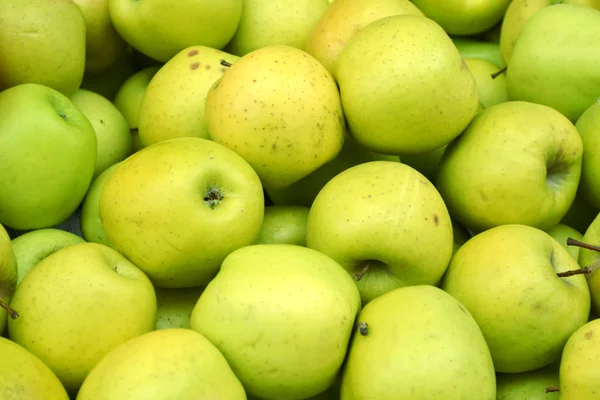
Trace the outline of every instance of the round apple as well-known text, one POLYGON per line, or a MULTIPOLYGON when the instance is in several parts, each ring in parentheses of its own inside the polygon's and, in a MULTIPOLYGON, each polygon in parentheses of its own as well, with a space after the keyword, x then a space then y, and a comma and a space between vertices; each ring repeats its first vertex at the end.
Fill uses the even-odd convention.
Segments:
POLYGON ((464 60, 476 81, 478 89, 480 101, 484 108, 487 108, 493 105, 508 101, 508 98, 506 84, 506 78, 505 74, 501 74, 495 77, 491 76, 498 72, 499 68, 493 63, 485 59, 473 58, 464 58, 464 60))
POLYGON ((184 328, 189 329, 191 316, 193 310, 200 296, 205 287, 195 287, 193 288, 179 288, 175 289, 159 288, 155 288, 157 299, 157 310, 156 329, 184 328))
POLYGON ((272 205, 265 208, 264 218, 256 244, 290 244, 304 246, 306 245, 306 227, 309 211, 309 207, 301 206, 272 205))

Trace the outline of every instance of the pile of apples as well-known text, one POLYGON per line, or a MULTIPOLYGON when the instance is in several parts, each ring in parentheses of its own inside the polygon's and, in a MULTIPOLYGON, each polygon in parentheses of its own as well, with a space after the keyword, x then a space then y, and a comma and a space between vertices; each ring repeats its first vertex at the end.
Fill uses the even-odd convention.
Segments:
POLYGON ((600 232, 600 0, 179 0, 1 0, 0 11, 0 400, 389 400, 600 399, 600 318, 600 232))

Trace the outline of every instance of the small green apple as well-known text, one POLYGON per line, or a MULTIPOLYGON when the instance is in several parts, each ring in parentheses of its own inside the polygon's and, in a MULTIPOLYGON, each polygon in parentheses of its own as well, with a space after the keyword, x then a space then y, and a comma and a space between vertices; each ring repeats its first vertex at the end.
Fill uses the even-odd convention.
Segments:
POLYGON ((583 157, 580 187, 581 195, 595 208, 600 208, 600 189, 598 184, 600 177, 600 96, 579 118, 575 125, 581 136, 583 144, 583 157))
POLYGON ((559 363, 554 363, 546 367, 533 371, 518 373, 498 373, 496 378, 497 386, 497 400, 559 400, 560 396, 559 392, 547 392, 547 388, 556 388, 559 384, 559 363))
POLYGON ((508 101, 508 97, 506 83, 506 78, 504 74, 493 77, 492 75, 498 72, 498 67, 493 63, 485 59, 471 58, 464 58, 464 60, 475 79, 478 87, 480 101, 484 108, 487 108, 496 104, 508 101))
POLYGON ((583 240, 583 234, 571 227, 564 224, 560 223, 555 226, 546 232, 561 244, 568 252, 573 258, 573 259, 577 261, 579 256, 580 248, 576 246, 570 246, 566 243, 568 238, 572 238, 581 241, 583 240))
POLYGON ((453 42, 459 51, 463 58, 474 58, 486 60, 494 64, 498 70, 506 65, 503 63, 500 52, 500 46, 496 43, 465 37, 452 37, 453 42))
POLYGON ((65 96, 59 92, 46 86, 31 83, 15 86, 0 93, 0 169, 2 176, 0 183, 0 222, 17 230, 24 230, 51 227, 67 219, 76 209, 82 200, 91 182, 96 161, 97 144, 94 129, 83 113, 65 96))
POLYGON ((256 244, 289 244, 302 246, 306 246, 306 226, 309 212, 309 208, 304 206, 282 205, 272 205, 265 208, 265 212, 262 224, 256 244))
POLYGON ((179 288, 175 289, 159 288, 155 288, 157 299, 157 310, 156 329, 184 328, 189 329, 191 316, 193 310, 200 296, 205 287, 196 287, 194 288, 179 288))
POLYGON ((7 311, 11 313, 11 317, 15 318, 18 317, 18 313, 10 307, 9 303, 12 295, 17 285, 18 274, 17 269, 17 263, 16 258, 9 235, 0 223, 0 336, 3 334, 6 326, 7 318, 7 311))

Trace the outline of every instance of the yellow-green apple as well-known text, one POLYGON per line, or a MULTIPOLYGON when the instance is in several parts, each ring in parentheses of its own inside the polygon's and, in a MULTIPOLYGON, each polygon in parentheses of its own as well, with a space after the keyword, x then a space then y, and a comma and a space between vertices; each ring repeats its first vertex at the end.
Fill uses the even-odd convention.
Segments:
POLYGON ((597 399, 600 392, 600 372, 597 367, 600 362, 600 319, 595 319, 580 327, 569 339, 563 350, 559 373, 559 378, 560 400, 593 400, 597 399))
POLYGON ((136 72, 136 68, 134 64, 133 53, 132 49, 128 47, 124 54, 120 57, 106 69, 97 73, 85 72, 80 88, 89 90, 101 95, 112 101, 120 87, 130 76, 136 72))
POLYGON ((353 139, 351 135, 346 134, 342 148, 336 157, 323 165, 305 177, 290 185, 280 189, 266 189, 269 198, 276 205, 301 205, 310 207, 318 193, 326 183, 339 173, 351 167, 365 162, 383 160, 399 162, 398 156, 393 156, 385 155, 373 152, 360 145, 353 139))
POLYGON ((97 142, 97 153, 95 169, 93 178, 95 178, 111 166, 123 160, 131 154, 133 150, 132 145, 132 139, 127 122, 121 112, 117 109, 113 103, 101 95, 84 89, 80 89, 70 98, 73 103, 87 118, 91 123, 95 131, 97 142))
POLYGON ((547 105, 559 111, 574 123, 581 115, 600 95, 600 20, 600 10, 569 4, 554 4, 538 11, 526 21, 515 44, 506 75, 509 98, 547 105))
POLYGON ((362 145, 374 151, 387 154, 419 153, 435 149, 449 142, 461 133, 475 114, 479 103, 476 81, 450 38, 438 24, 426 17, 406 14, 382 18, 361 29, 346 45, 339 56, 333 75, 339 86, 343 108, 351 134, 362 145))
POLYGON ((205 287, 195 287, 193 288, 179 288, 175 289, 159 288, 155 288, 157 299, 157 310, 156 329, 184 328, 189 329, 191 316, 193 310, 200 296, 205 287))
POLYGON ((305 206, 283 205, 272 205, 265 208, 263 221, 256 244, 290 244, 302 246, 306 246, 306 226, 309 212, 309 208, 305 206))
POLYGON ((113 349, 94 367, 84 382, 76 398, 78 400, 114 400, 118 399, 137 400, 164 399, 190 400, 209 399, 246 400, 244 388, 221 353, 213 344, 200 334, 188 329, 169 329, 151 332, 132 339, 113 349))
POLYGON ((50 87, 69 97, 81 84, 84 71, 86 48, 86 24, 84 16, 79 7, 72 0, 3 0, 0 15, 0 92, 10 87, 26 83, 35 83, 50 87))
POLYGON ((46 86, 31 83, 15 86, 0 92, 0 169, 2 176, 0 183, 0 222, 16 230, 25 230, 50 227, 60 223, 69 217, 76 209, 82 200, 92 180, 96 159, 96 136, 92 125, 82 112, 65 96, 59 92, 46 86))
POLYGON ((17 285, 21 283, 30 270, 34 267, 41 261, 50 255, 63 248, 76 244, 85 243, 84 239, 70 232, 64 230, 53 228, 47 228, 45 229, 39 229, 28 232, 21 235, 12 240, 12 246, 15 254, 18 274, 17 285))
POLYGON ((11 304, 22 316, 8 322, 9 338, 34 354, 50 367, 70 393, 76 392, 89 372, 108 352, 121 343, 155 329, 156 297, 151 282, 142 271, 113 249, 96 243, 82 243, 63 248, 40 261, 25 277, 14 293, 11 304))
POLYGON ((110 247, 114 247, 111 243, 106 234, 103 227, 100 215, 100 200, 102 191, 106 182, 118 167, 121 163, 119 162, 108 168, 97 177, 95 178, 90 186, 82 203, 80 218, 80 227, 82 235, 87 242, 99 243, 110 247))
POLYGON ((308 247, 326 254, 341 264, 354 279, 360 291, 363 305, 386 292, 402 286, 437 283, 444 273, 452 256, 453 244, 453 231, 448 211, 438 191, 421 173, 404 164, 387 161, 376 161, 358 165, 348 169, 331 179, 318 194, 310 210, 307 223, 306 243, 308 247))
POLYGON ((256 173, 247 162, 233 151, 224 146, 206 139, 188 137, 171 139, 156 143, 139 151, 123 161, 105 183, 101 192, 99 209, 103 228, 112 245, 147 274, 156 286, 170 288, 204 286, 216 275, 222 260, 233 250, 254 243, 260 230, 264 212, 264 195, 260 181, 256 173))
POLYGON ((201 45, 219 49, 225 46, 233 36, 238 26, 242 11, 242 0, 186 0, 178 1, 176 7, 170 0, 147 0, 142 2, 127 0, 108 0, 110 16, 113 24, 117 31, 132 47, 154 59, 165 62, 184 48, 195 45, 201 45))
POLYGON ((329 6, 328 0, 278 0, 274 1, 252 0, 244 0, 241 19, 238 28, 225 50, 240 57, 252 51, 271 45, 285 45, 294 47, 304 50, 310 34, 316 23, 329 6))
POLYGON ((560 243, 577 262, 580 250, 580 247, 568 245, 567 239, 570 238, 581 241, 583 240, 583 234, 571 227, 564 224, 560 223, 555 226, 547 231, 547 233, 560 243))
MULTIPOLYGON (((599 213, 600 212, 586 201, 579 190, 578 191, 571 206, 561 221, 561 222, 574 228, 581 232, 585 232, 589 226, 599 213)), ((581 179, 580 181, 579 187, 581 187, 581 179)))
MULTIPOLYGON (((590 291, 592 303, 592 310, 595 315, 600 315, 600 272, 596 270, 589 274, 586 275, 590 291)), ((600 253, 592 249, 581 248, 579 253, 578 260, 579 266, 582 268, 588 267, 595 269, 596 264, 600 262, 600 253)), ((583 237, 582 242, 596 246, 600 246, 600 215, 599 213, 585 232, 583 237)))
POLYGON ((247 54, 229 68, 209 91, 206 100, 206 120, 211 139, 235 151, 253 167, 265 188, 283 188, 301 179, 337 156, 343 144, 345 123, 339 94, 335 81, 323 66, 315 59, 303 51, 290 46, 278 45, 265 47, 247 54))
POLYGON ((219 50, 203 46, 194 46, 184 49, 167 62, 152 78, 145 90, 139 110, 139 137, 143 147, 160 141, 177 137, 193 137, 210 138, 206 125, 205 110, 206 97, 214 82, 221 78, 228 67, 221 65, 220 60, 224 60, 229 63, 234 63, 240 58, 219 50))
POLYGON ((3 334, 6 327, 7 317, 7 311, 9 312, 12 318, 18 318, 18 313, 13 309, 9 305, 11 297, 17 285, 17 281, 18 277, 16 257, 12 245, 10 238, 4 227, 0 224, 0 336, 3 334))
POLYGON ((259 244, 245 247, 232 252, 224 261, 218 274, 206 287, 192 313, 191 327, 202 334, 222 352, 249 394, 264 399, 304 399, 323 392, 333 384, 344 360, 356 316, 360 308, 360 298, 356 285, 340 265, 322 253, 301 246, 282 244, 259 244))
POLYGON ((496 387, 494 370, 491 355, 482 333, 475 320, 461 303, 440 289, 429 285, 416 285, 392 290, 369 303, 362 310, 357 318, 358 331, 353 337, 342 379, 341 400, 370 399, 428 399, 441 398, 449 400, 472 398, 475 392, 478 400, 496 400, 496 387))
POLYGON ((501 56, 499 44, 487 41, 479 40, 467 37, 458 36, 460 37, 452 37, 453 42, 459 51, 463 58, 474 58, 487 60, 497 66, 497 70, 505 66, 501 56))
POLYGON ((580 186, 581 195, 595 208, 600 208, 600 190, 598 183, 600 175, 600 97, 580 116, 575 125, 582 138, 583 146, 583 157, 580 186))
POLYGON ((451 215, 469 229, 478 232, 503 224, 524 224, 546 230, 556 225, 564 216, 574 200, 581 174, 582 142, 578 131, 569 120, 557 111, 547 106, 522 101, 509 101, 492 106, 478 113, 465 131, 447 147, 438 166, 436 185, 447 205, 451 215))
POLYGON ((547 392, 547 388, 554 388, 558 387, 559 381, 559 363, 554 363, 546 367, 533 371, 518 373, 498 373, 496 377, 497 389, 497 400, 559 400, 560 396, 558 392, 551 391, 547 392))
POLYGON ((484 108, 487 108, 493 105, 508 101, 507 87, 506 82, 506 77, 503 73, 495 77, 492 75, 498 72, 498 67, 493 63, 485 59, 473 58, 464 58, 464 60, 475 79, 477 84, 479 95, 479 99, 484 108))
POLYGON ((144 68, 130 76, 120 87, 114 97, 113 103, 125 118, 129 126, 133 144, 134 153, 144 147, 141 143, 139 136, 139 122, 140 110, 144 95, 148 85, 153 77, 160 68, 156 66, 144 68))
POLYGON ((86 21, 86 33, 85 70, 92 73, 97 73, 106 69, 116 61, 125 51, 127 47, 126 43, 116 31, 111 21, 108 6, 108 0, 72 0, 79 6, 82 11, 86 21))
POLYGON ((442 288, 464 305, 477 321, 485 337, 491 352, 496 372, 513 373, 531 371, 548 365, 558 360, 563 347, 571 334, 587 322, 590 310, 590 295, 586 280, 582 275, 564 276, 560 275, 580 268, 564 247, 544 231, 525 225, 508 224, 492 228, 475 236, 458 249, 449 266, 442 283, 442 288))
POLYGON ((408 14, 423 16, 422 12, 408 0, 340 0, 329 6, 317 22, 309 36, 305 49, 310 54, 323 64, 331 74, 335 68, 339 55, 346 44, 360 29, 379 19, 393 15, 408 14))
POLYGON ((32 400, 37 399, 60 400, 69 400, 69 397, 63 386, 56 376, 42 361, 19 345, 7 339, 0 337, 0 369, 2 372, 0 375, 0 398, 4 400, 32 400))

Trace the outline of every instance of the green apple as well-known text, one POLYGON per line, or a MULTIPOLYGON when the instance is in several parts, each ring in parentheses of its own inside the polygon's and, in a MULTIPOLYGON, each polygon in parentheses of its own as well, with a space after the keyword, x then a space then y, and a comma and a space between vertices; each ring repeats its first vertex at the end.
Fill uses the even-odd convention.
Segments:
MULTIPOLYGON (((578 191, 571 206, 561 221, 561 222, 574 228, 581 232, 585 232, 596 217, 598 215, 599 211, 589 204, 584 198, 578 189, 578 191)), ((581 187, 581 181, 580 179, 579 187, 581 187)))
POLYGON ((82 11, 86 21, 86 35, 85 70, 89 72, 96 73, 100 72, 106 69, 116 61, 126 50, 127 44, 115 30, 111 20, 108 7, 108 0, 72 0, 79 6, 82 11))
POLYGON ((570 121, 557 111, 547 106, 527 102, 509 101, 488 108, 477 114, 466 130, 448 146, 438 166, 436 185, 447 205, 451 215, 469 229, 478 232, 503 224, 524 224, 546 230, 556 225, 564 216, 574 200, 581 172, 582 146, 580 135, 570 121))
POLYGON ((31 83, 16 86, 0 92, 0 168, 2 175, 0 185, 0 222, 17 230, 24 230, 51 227, 67 219, 75 210, 82 200, 92 180, 96 158, 96 137, 94 129, 86 117, 66 96, 55 90, 45 86, 31 83))
POLYGON ((200 45, 219 49, 225 46, 233 36, 239 24, 242 12, 242 0, 178 0, 176 7, 170 0, 147 0, 143 1, 119 0, 108 0, 110 16, 113 24, 117 31, 132 47, 154 59, 165 62, 186 47, 200 45))
POLYGON ((84 89, 80 89, 70 98, 73 103, 87 118, 91 123, 95 131, 97 142, 97 153, 95 169, 93 178, 95 178, 111 166, 123 160, 133 152, 132 139, 127 122, 121 113, 112 102, 99 94, 84 89))
POLYGON ((583 144, 583 157, 580 187, 581 195, 595 208, 600 208, 600 190, 598 183, 600 179, 600 160, 597 159, 600 157, 600 97, 580 116, 575 125, 581 136, 583 144))
POLYGON ((330 5, 314 26, 307 42, 305 50, 323 64, 330 73, 334 71, 338 57, 346 44, 358 31, 372 22, 382 18, 394 15, 409 14, 423 16, 422 12, 408 0, 337 0, 334 4, 330 5))
POLYGON ((132 49, 128 47, 124 54, 120 57, 106 69, 97 73, 85 72, 80 88, 89 90, 101 95, 112 101, 121 86, 130 76, 136 72, 134 62, 132 49))
POLYGON ((345 122, 339 94, 335 81, 323 66, 315 59, 303 51, 289 46, 279 45, 265 47, 247 54, 229 68, 209 91, 206 100, 206 120, 211 139, 235 151, 253 167, 265 188, 279 189, 298 181, 336 157, 343 145, 345 122))
POLYGON ((18 277, 16 257, 11 242, 10 237, 4 228, 0 223, 0 336, 3 334, 6 326, 7 318, 7 310, 11 315, 14 318, 18 317, 18 313, 13 309, 9 305, 11 297, 16 287, 18 277))
POLYGON ((583 240, 583 234, 571 227, 564 224, 560 223, 546 232, 560 243, 568 252, 573 258, 573 259, 577 261, 579 256, 580 248, 576 246, 571 246, 567 244, 567 239, 572 238, 581 241, 583 240))
POLYGON ((459 51, 463 58, 474 58, 487 60, 497 66, 497 70, 505 66, 501 56, 499 44, 487 41, 479 40, 467 37, 452 37, 453 42, 459 51))
POLYGON ((476 81, 452 41, 440 26, 431 19, 413 15, 395 15, 380 19, 361 29, 345 46, 338 59, 333 75, 339 85, 344 112, 352 135, 362 145, 374 151, 386 154, 399 154, 420 153, 434 149, 448 143, 462 132, 476 113, 479 102, 476 81))
POLYGON ((344 360, 356 316, 360 307, 360 298, 356 285, 340 265, 322 253, 301 246, 282 244, 258 244, 236 250, 225 259, 218 274, 206 287, 192 313, 191 327, 202 334, 222 352, 248 393, 259 398, 276 399, 304 399, 322 392, 333 384, 344 360))
POLYGON ((563 350, 559 373, 560 389, 560 400, 593 400, 597 399, 600 393, 600 372, 597 367, 600 362, 600 319, 596 319, 579 328, 569 339, 563 350))
POLYGON ((156 297, 151 283, 142 271, 113 249, 96 243, 83 243, 65 247, 42 260, 25 277, 14 293, 11 305, 21 313, 21 317, 8 322, 10 339, 27 349, 49 366, 69 392, 76 392, 89 372, 108 352, 121 343, 155 329, 156 297))
POLYGON ((560 396, 558 392, 545 392, 549 388, 554 388, 558 387, 559 381, 558 365, 555 363, 546 367, 533 371, 518 373, 498 373, 496 377, 497 387, 497 400, 559 400, 560 396))
POLYGON ((508 101, 507 87, 506 82, 506 76, 503 74, 493 77, 492 75, 498 72, 498 67, 493 63, 485 59, 473 58, 464 58, 464 60, 475 79, 477 84, 479 95, 479 99, 484 108, 508 101))
POLYGON ((108 238, 104 230, 100 214, 100 202, 101 194, 105 184, 121 163, 119 162, 108 168, 97 177, 95 178, 90 186, 82 203, 80 219, 80 228, 83 236, 87 242, 99 243, 110 247, 114 247, 108 238))
POLYGON ((118 399, 137 400, 150 400, 167 399, 188 400, 209 399, 246 400, 244 388, 216 347, 200 334, 188 329, 168 329, 148 333, 130 340, 113 349, 94 367, 84 382, 76 398, 78 400, 114 400, 118 399))
POLYGON ((34 267, 41 261, 50 255, 63 248, 76 244, 85 243, 84 239, 72 233, 61 229, 51 228, 30 231, 12 240, 12 246, 15 254, 18 274, 17 285, 21 283, 30 270, 34 267))
POLYGON ((600 19, 600 11, 592 8, 568 4, 556 4, 541 9, 526 21, 515 44, 507 72, 507 85, 509 97, 514 100, 528 101, 549 106, 559 111, 574 123, 581 115, 600 95, 600 19))
POLYGON ((299 205, 310 207, 318 193, 328 181, 341 172, 351 167, 365 162, 381 160, 393 161, 400 162, 398 156, 389 156, 373 152, 358 144, 350 135, 346 134, 342 148, 336 157, 332 160, 326 163, 305 177, 290 185, 280 189, 275 189, 267 188, 266 191, 271 201, 276 205, 299 205))
POLYGON ((177 137, 194 137, 209 138, 205 113, 205 107, 206 97, 213 84, 222 77, 227 68, 221 64, 219 60, 224 60, 230 63, 235 63, 240 58, 219 50, 203 46, 192 46, 181 51, 171 59, 154 75, 146 88, 139 110, 139 137, 143 146, 147 146, 153 143, 177 137))
POLYGON ((441 196, 431 182, 416 170, 403 164, 387 161, 376 161, 358 165, 344 171, 329 181, 318 194, 310 210, 307 223, 306 243, 308 247, 326 254, 341 264, 353 277, 360 291, 363 305, 386 292, 398 287, 422 284, 434 284, 439 281, 448 266, 453 251, 453 233, 450 217, 441 196))
POLYGON ((306 246, 306 226, 309 212, 309 208, 305 206, 281 205, 273 205, 265 207, 264 218, 256 244, 289 244, 302 246, 306 246))
POLYGON ((257 174, 246 161, 231 150, 210 140, 198 138, 177 138, 156 143, 141 150, 122 162, 105 183, 101 192, 99 208, 102 225, 107 237, 114 247, 145 272, 156 286, 170 288, 204 286, 215 276, 223 259, 233 250, 254 243, 260 230, 264 212, 264 194, 257 174))
POLYGON ((0 54, 0 91, 25 83, 35 83, 52 88, 67 96, 73 94, 81 84, 84 71, 86 51, 86 24, 84 16, 79 7, 72 0, 3 0, 0 18, 0 54))
POLYGON ((312 29, 329 6, 328 0, 279 0, 266 2, 262 0, 244 0, 241 19, 237 30, 225 49, 229 52, 240 57, 252 51, 271 45, 285 45, 304 50, 312 29))
MULTIPOLYGON (((594 271, 591 275, 587 275, 587 279, 591 295, 592 305, 592 312, 597 315, 600 314, 600 272, 594 271)), ((599 213, 585 232, 583 237, 582 242, 596 246, 600 245, 600 215, 599 213)), ((578 260, 579 265, 583 268, 590 266, 593 266, 600 261, 600 253, 593 250, 582 248, 579 253, 578 260)))
POLYGON ((205 287, 196 287, 194 288, 181 288, 175 289, 155 288, 157 299, 157 310, 156 329, 184 328, 189 329, 191 316, 193 310, 200 296, 205 287))
POLYGON ((585 277, 578 275, 560 278, 559 273, 580 269, 577 263, 562 245, 545 232, 530 226, 508 224, 492 228, 473 237, 456 252, 444 277, 442 288, 464 305, 477 321, 485 337, 491 352, 496 372, 515 373, 530 371, 546 366, 558 360, 563 347, 571 334, 587 321, 590 309, 590 296, 585 277))
POLYGON ((148 85, 153 77, 161 67, 155 66, 151 67, 147 67, 131 75, 120 87, 114 97, 113 103, 125 118, 128 124, 132 138, 134 153, 144 147, 143 146, 139 137, 139 122, 140 110, 144 95, 148 85))
POLYGON ((357 320, 360 331, 355 334, 349 351, 342 379, 341 400, 368 399, 388 400, 397 399, 437 399, 454 400, 476 398, 480 400, 496 400, 496 390, 495 377, 491 355, 482 333, 474 319, 461 303, 440 289, 429 285, 418 285, 393 290, 367 304, 360 313, 357 320))
POLYGON ((0 375, 0 398, 4 400, 32 400, 37 399, 60 400, 69 400, 69 396, 56 376, 42 361, 19 345, 7 339, 0 337, 0 353, 2 356, 0 359, 0 370, 3 372, 0 375))

